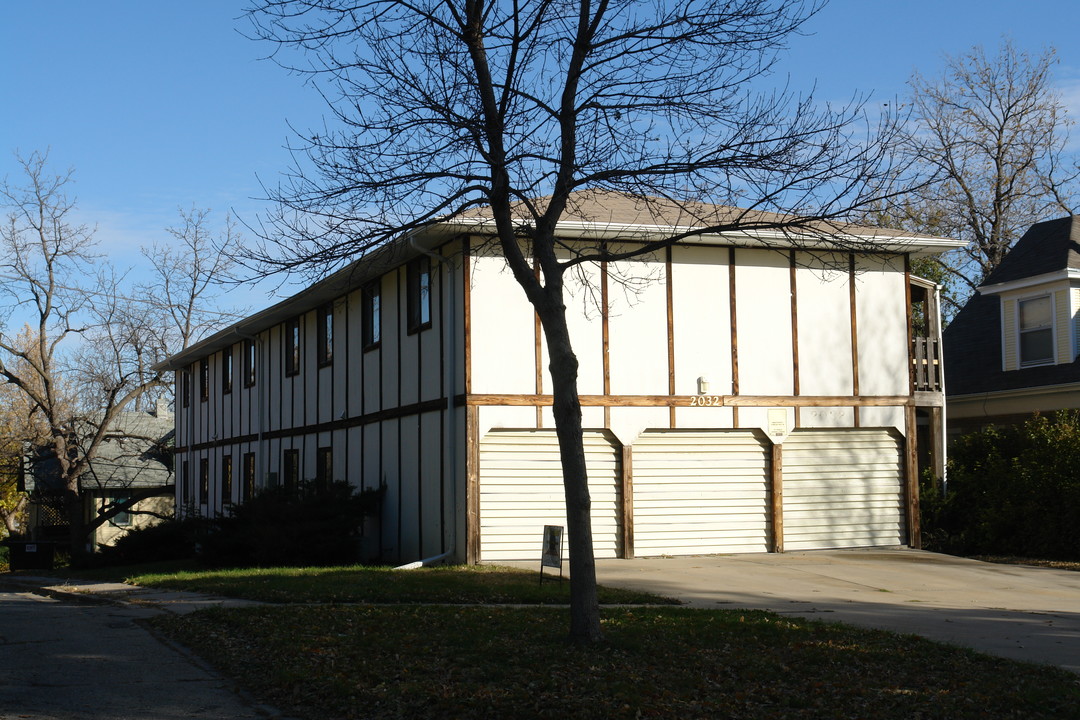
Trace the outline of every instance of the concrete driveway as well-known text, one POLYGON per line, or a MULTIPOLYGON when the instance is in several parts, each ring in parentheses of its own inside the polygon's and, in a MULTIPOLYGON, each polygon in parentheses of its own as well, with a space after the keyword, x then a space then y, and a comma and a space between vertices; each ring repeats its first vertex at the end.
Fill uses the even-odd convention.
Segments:
POLYGON ((607 586, 641 589, 678 598, 691 606, 706 608, 752 608, 826 621, 835 621, 913 634, 1009 658, 1055 665, 1080 673, 1080 572, 1032 567, 993 564, 911 549, 858 549, 851 550, 597 561, 598 582, 607 586))

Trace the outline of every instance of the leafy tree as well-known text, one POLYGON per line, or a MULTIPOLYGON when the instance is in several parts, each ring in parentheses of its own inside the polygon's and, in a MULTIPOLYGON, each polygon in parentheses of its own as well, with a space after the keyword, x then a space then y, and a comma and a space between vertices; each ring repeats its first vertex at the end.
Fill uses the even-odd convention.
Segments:
POLYGON ((822 7, 816 0, 527 0, 512 3, 501 0, 258 0, 250 17, 253 35, 275 44, 277 61, 318 85, 335 124, 299 138, 299 161, 289 180, 270 192, 278 204, 262 243, 247 259, 261 273, 295 269, 318 275, 411 230, 471 213, 488 215, 507 265, 537 312, 547 343, 566 497, 571 573, 571 637, 587 643, 600 637, 587 483, 577 385, 578 365, 567 326, 563 277, 577 265, 650 253, 698 233, 767 230, 842 243, 832 235, 832 223, 881 196, 876 189, 889 166, 893 119, 868 128, 860 104, 834 109, 783 91, 756 95, 750 87, 767 76, 786 40, 822 7), (690 228, 633 248, 582 244, 570 258, 560 255, 555 227, 582 194, 603 191, 628 195, 646 208, 678 208, 690 228), (745 208, 718 211, 715 205, 745 208))

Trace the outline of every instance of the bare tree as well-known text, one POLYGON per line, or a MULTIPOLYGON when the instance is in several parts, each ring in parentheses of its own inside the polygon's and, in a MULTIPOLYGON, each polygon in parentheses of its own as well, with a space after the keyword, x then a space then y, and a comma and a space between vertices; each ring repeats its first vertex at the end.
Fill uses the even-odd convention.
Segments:
POLYGON ((277 62, 306 76, 321 91, 332 116, 332 126, 300 138, 297 167, 273 195, 279 209, 269 220, 263 243, 250 258, 261 273, 297 269, 314 275, 360 256, 407 231, 479 211, 489 217, 506 262, 539 316, 549 350, 556 425, 564 477, 571 567, 571 638, 586 643, 600 636, 576 359, 567 326, 563 276, 581 263, 618 260, 653 251, 699 233, 765 229, 829 234, 826 226, 879 197, 874 190, 888 164, 893 118, 866 119, 859 102, 835 110, 782 89, 758 96, 749 87, 762 85, 786 39, 821 8, 819 0, 524 0, 517 2, 478 0, 258 0, 250 16, 254 36, 274 43, 277 62), (583 190, 627 194, 645 205, 680 206, 689 229, 641 246, 576 245, 573 257, 562 256, 555 227, 583 190), (739 206, 745 210, 716 212, 713 205, 739 206))
POLYGON ((1072 214, 1076 180, 1080 172, 1068 152, 1069 121, 1062 100, 1053 88, 1052 70, 1058 59, 1052 49, 1033 57, 1005 40, 992 58, 979 46, 962 55, 948 58, 943 76, 932 80, 916 72, 909 81, 913 113, 911 127, 903 139, 906 148, 920 164, 923 175, 934 180, 889 210, 889 220, 903 227, 969 241, 968 247, 929 261, 926 273, 938 272, 952 292, 954 313, 974 288, 989 275, 1024 231, 1032 224, 1052 214, 1072 214))
POLYGON ((235 315, 210 309, 220 295, 222 284, 230 279, 241 240, 236 223, 227 213, 222 227, 215 232, 210 225, 210 210, 193 208, 179 209, 180 219, 179 225, 165 229, 173 240, 141 249, 154 271, 153 278, 139 293, 150 299, 164 315, 169 327, 170 345, 175 351, 186 348, 189 344, 221 326, 224 316, 235 315))

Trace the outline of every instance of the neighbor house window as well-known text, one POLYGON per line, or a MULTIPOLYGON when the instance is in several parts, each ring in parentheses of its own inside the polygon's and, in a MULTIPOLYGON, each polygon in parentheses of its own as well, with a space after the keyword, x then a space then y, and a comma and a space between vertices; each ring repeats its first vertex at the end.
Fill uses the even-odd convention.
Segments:
POLYGON ((222 504, 228 504, 232 502, 233 468, 232 459, 232 455, 226 455, 222 458, 221 481, 221 486, 220 491, 222 504))
POLYGON ((182 405, 185 408, 189 407, 191 392, 191 373, 187 369, 180 372, 182 405))
POLYGON ((1052 327, 1053 311, 1050 296, 1018 301, 1019 327, 1019 348, 1021 365, 1032 365, 1053 362, 1053 331, 1052 327))
POLYGON ((413 333, 431 326, 431 298, 430 259, 426 255, 410 262, 407 268, 407 294, 408 332, 413 333))
POLYGON ((222 393, 227 394, 231 393, 233 384, 233 350, 231 346, 223 350, 222 359, 222 393))
POLYGON ((316 486, 320 489, 324 489, 333 480, 333 451, 332 447, 322 447, 318 449, 316 472, 316 486))
POLYGON ((198 500, 199 504, 206 504, 209 494, 209 460, 203 457, 200 461, 199 496, 198 500))
POLYGON ((244 340, 243 355, 243 359, 244 387, 251 387, 255 385, 256 381, 256 348, 255 341, 251 339, 244 340))
POLYGON ((297 491, 299 484, 299 450, 296 449, 284 450, 283 461, 283 466, 282 470, 284 489, 286 493, 292 494, 297 491))
POLYGON ((333 322, 333 303, 327 303, 319 308, 317 312, 319 341, 318 344, 318 362, 320 366, 328 365, 332 362, 333 356, 333 337, 334 333, 333 322))
MULTIPOLYGON (((119 512, 112 517, 110 521, 114 526, 127 527, 132 524, 132 513, 130 507, 129 509, 119 512)), ((128 501, 131 497, 131 492, 120 492, 109 495, 107 499, 103 499, 103 506, 113 506, 128 501)))
POLYGON ((243 461, 243 495, 242 499, 245 501, 250 500, 255 495, 255 453, 250 452, 244 454, 243 461))
POLYGON ((298 318, 293 318, 285 323, 285 336, 284 340, 285 354, 285 375, 290 376, 298 374, 300 369, 300 327, 298 318))
POLYGON ((204 358, 200 360, 200 397, 201 401, 206 401, 209 396, 209 358, 204 358))
POLYGON ((365 286, 362 291, 362 306, 363 313, 362 337, 364 350, 375 348, 381 341, 381 307, 380 288, 378 280, 365 286))

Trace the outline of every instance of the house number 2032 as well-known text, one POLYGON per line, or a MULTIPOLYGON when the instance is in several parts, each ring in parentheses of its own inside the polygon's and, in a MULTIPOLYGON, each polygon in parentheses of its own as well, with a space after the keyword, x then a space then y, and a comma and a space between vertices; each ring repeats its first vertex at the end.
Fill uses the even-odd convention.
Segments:
POLYGON ((704 395, 700 396, 695 396, 691 398, 691 407, 719 407, 723 405, 723 400, 721 396, 709 395, 704 395))

